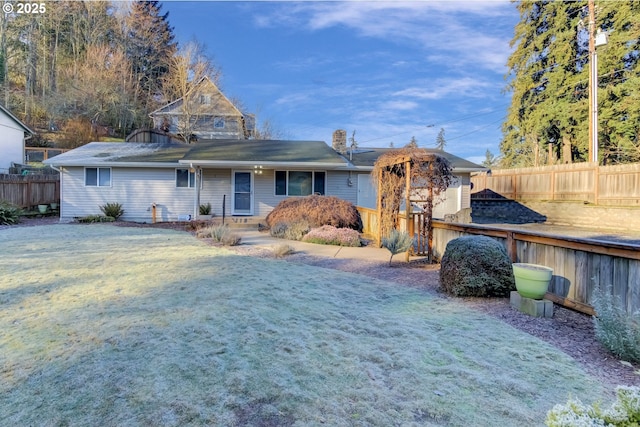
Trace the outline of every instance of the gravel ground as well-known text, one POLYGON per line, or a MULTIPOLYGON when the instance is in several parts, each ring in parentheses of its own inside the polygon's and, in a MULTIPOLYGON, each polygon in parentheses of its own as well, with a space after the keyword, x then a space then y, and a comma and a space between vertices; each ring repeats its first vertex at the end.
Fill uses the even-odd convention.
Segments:
MULTIPOLYGON (((595 338, 592 317, 554 304, 554 318, 535 318, 524 314, 512 308, 506 298, 456 298, 462 303, 475 310, 481 311, 502 321, 522 331, 537 337, 553 345, 579 362, 587 372, 599 379, 612 393, 617 385, 631 385, 640 386, 640 365, 621 361, 606 350, 595 338)), ((400 285, 418 288, 443 298, 451 298, 439 292, 439 266, 416 262, 402 264, 396 263, 392 268, 385 262, 356 259, 339 259, 313 256, 301 253, 295 253, 285 257, 287 261, 340 270, 394 282, 400 285)), ((274 257, 272 250, 245 245, 240 245, 230 248, 236 252, 244 255, 267 258, 274 257)), ((53 225, 58 224, 58 217, 46 217, 25 220, 16 226, 53 225)), ((165 223, 155 225, 164 228, 183 228, 185 226, 165 223)), ((137 224, 115 223, 115 225, 138 226, 151 226, 137 224)), ((1 230, 8 226, 0 226, 1 230)))

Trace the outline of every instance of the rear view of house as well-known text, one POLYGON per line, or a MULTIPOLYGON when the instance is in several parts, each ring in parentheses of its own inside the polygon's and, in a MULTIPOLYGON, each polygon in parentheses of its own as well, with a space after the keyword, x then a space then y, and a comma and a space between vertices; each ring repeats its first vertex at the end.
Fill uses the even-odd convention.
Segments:
MULTIPOLYGON (((322 141, 241 140, 199 140, 196 144, 156 143, 91 143, 45 161, 61 170, 61 221, 69 221, 79 217, 100 213, 99 206, 112 202, 121 203, 125 209, 124 220, 143 222, 152 222, 152 206, 156 207, 156 221, 175 221, 182 217, 197 217, 200 204, 211 203, 214 216, 254 216, 263 218, 281 201, 287 198, 317 194, 335 196, 364 207, 375 207, 376 188, 369 175, 377 158, 389 149, 363 148, 342 155, 322 141)), ((446 153, 440 152, 448 158, 458 179, 447 192, 442 211, 435 214, 440 217, 469 207, 469 176, 471 171, 484 169, 479 166, 446 153)))

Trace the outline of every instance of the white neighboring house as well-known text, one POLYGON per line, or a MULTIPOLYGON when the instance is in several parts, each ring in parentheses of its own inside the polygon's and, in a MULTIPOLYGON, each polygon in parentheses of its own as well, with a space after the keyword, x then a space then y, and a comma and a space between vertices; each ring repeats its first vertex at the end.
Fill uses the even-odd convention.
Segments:
MULTIPOLYGON (((335 196, 364 207, 375 207, 375 189, 369 178, 375 160, 388 149, 360 149, 348 155, 341 155, 323 141, 236 140, 201 140, 194 144, 124 143, 108 143, 94 142, 49 159, 44 162, 61 170, 61 195, 60 218, 64 221, 99 213, 101 204, 116 202, 122 204, 125 212, 122 219, 139 222, 152 222, 152 205, 156 206, 156 221, 174 221, 186 216, 197 217, 200 204, 211 203, 214 216, 226 216, 254 216, 263 218, 281 201, 289 197, 318 194, 335 196)), ((442 214, 454 214, 462 209, 470 207, 470 172, 485 169, 480 166, 446 153, 439 152, 451 161, 458 180, 447 193, 442 214)))
POLYGON ((0 104, 0 173, 9 173, 9 169, 13 163, 21 164, 25 162, 25 141, 35 133, 18 119, 9 111, 0 104))

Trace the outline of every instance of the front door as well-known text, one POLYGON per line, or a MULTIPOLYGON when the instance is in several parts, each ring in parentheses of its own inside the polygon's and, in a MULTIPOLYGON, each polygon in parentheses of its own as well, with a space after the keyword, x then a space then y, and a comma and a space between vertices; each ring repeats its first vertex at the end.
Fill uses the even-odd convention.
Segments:
POLYGON ((233 171, 233 178, 232 186, 233 190, 233 196, 232 215, 253 215, 253 175, 251 171, 233 171))

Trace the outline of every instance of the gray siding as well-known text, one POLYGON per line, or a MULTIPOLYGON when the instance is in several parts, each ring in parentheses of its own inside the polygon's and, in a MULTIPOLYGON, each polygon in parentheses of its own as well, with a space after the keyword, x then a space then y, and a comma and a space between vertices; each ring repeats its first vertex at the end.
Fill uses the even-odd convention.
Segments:
POLYGON ((0 173, 9 173, 9 169, 13 163, 24 163, 24 132, 20 129, 15 129, 17 125, 13 121, 12 119, 5 115, 0 110, 0 126, 2 129, 2 134, 0 140, 0 163, 0 173))
POLYGON ((201 188, 200 199, 201 204, 211 203, 213 215, 218 217, 222 216, 223 200, 225 205, 225 216, 231 216, 231 199, 232 195, 231 180, 231 170, 227 169, 205 169, 203 172, 203 180, 201 188))
POLYGON ((349 185, 349 180, 350 174, 346 171, 327 171, 327 195, 335 196, 348 201, 355 205, 357 202, 357 177, 355 173, 351 173, 351 185, 349 185))
POLYGON ((194 188, 175 188, 175 168, 141 168, 137 169, 129 168, 111 168, 111 187, 88 187, 84 185, 84 167, 65 167, 62 176, 61 199, 61 221, 67 221, 93 214, 101 214, 100 206, 110 202, 117 202, 122 204, 125 212, 122 218, 124 220, 140 222, 151 222, 152 218, 151 205, 156 202, 156 221, 176 221, 180 215, 193 213, 194 193, 194 188))
MULTIPOLYGON (((222 200, 226 195, 225 215, 230 217, 232 210, 232 199, 233 195, 232 180, 232 169, 204 169, 203 174, 203 181, 200 199, 201 203, 211 202, 214 216, 222 216, 222 200)), ((259 174, 254 174, 253 203, 254 211, 253 215, 263 217, 269 214, 278 203, 287 198, 287 196, 275 195, 275 170, 264 170, 259 174)), ((352 187, 347 185, 348 172, 336 171, 326 171, 326 191, 327 195, 337 196, 356 204, 357 183, 355 179, 352 187)), ((237 169, 237 171, 243 171, 251 169, 237 169)))

